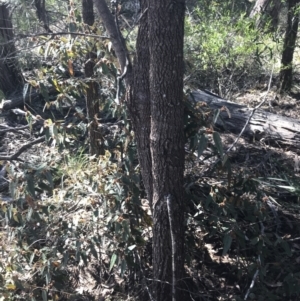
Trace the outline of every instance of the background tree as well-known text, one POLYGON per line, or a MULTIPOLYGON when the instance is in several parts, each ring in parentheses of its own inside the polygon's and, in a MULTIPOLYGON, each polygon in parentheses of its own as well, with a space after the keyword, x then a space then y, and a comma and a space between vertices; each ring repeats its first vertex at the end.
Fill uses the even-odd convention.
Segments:
POLYGON ((283 5, 281 0, 257 0, 250 13, 250 18, 257 17, 257 26, 262 26, 266 23, 266 19, 271 19, 271 27, 274 31, 277 28, 279 20, 279 16, 281 9, 282 5, 283 5))
MULTIPOLYGON (((89 121, 88 125, 89 139, 89 153, 92 155, 98 155, 103 154, 103 147, 101 146, 102 138, 100 131, 99 125, 97 120, 99 112, 99 84, 93 78, 94 72, 95 60, 97 57, 95 47, 92 46, 90 52, 86 56, 86 60, 84 68, 85 75, 89 80, 87 84, 88 86, 86 89, 86 101, 87 117, 89 121)), ((82 12, 83 22, 89 26, 92 26, 94 23, 94 19, 93 0, 82 0, 82 12)), ((88 28, 88 32, 92 29, 88 28)), ((93 43, 93 40, 90 41, 93 43)))
POLYGON ((283 47, 282 57, 281 61, 280 82, 280 93, 286 92, 290 92, 292 86, 293 72, 293 60, 294 52, 296 45, 299 21, 299 11, 298 7, 300 0, 287 0, 288 4, 287 25, 286 30, 283 47))
POLYGON ((281 9, 282 5, 282 1, 280 0, 257 0, 250 13, 250 18, 257 17, 257 26, 262 26, 269 20, 267 19, 271 19, 271 27, 273 31, 277 28, 279 20, 279 16, 281 9))
POLYGON ((0 71, 0 88, 5 95, 14 91, 19 87, 22 86, 23 78, 20 70, 18 67, 18 63, 16 57, 16 49, 13 41, 14 37, 12 25, 10 12, 7 3, 0 3, 0 71))
POLYGON ((52 32, 49 26, 49 20, 48 15, 46 9, 45 0, 34 0, 34 2, 36 9, 36 13, 39 20, 43 25, 44 29, 48 32, 52 32))

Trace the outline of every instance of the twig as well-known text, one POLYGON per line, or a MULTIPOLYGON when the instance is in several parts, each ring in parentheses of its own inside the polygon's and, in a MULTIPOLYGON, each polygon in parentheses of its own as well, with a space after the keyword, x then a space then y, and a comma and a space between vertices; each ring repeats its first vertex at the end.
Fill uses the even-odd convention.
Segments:
MULTIPOLYGON (((139 262, 139 266, 142 274, 143 279, 146 280, 147 280, 145 276, 145 275, 142 265, 141 261, 140 256, 139 256, 137 251, 135 251, 135 254, 139 262)), ((148 293, 149 297, 151 301, 155 301, 146 282, 145 280, 145 286, 148 293)))
POLYGON ((14 160, 23 161, 23 160, 18 158, 22 153, 33 145, 40 143, 45 141, 45 136, 38 138, 24 145, 14 154, 10 156, 0 156, 0 160, 5 160, 9 161, 14 160))
MULTIPOLYGON (((260 108, 264 103, 266 100, 267 95, 270 90, 272 79, 274 67, 274 64, 271 72, 267 91, 263 99, 260 104, 255 107, 252 111, 247 120, 243 128, 235 140, 232 144, 224 153, 224 155, 228 154, 233 148, 237 143, 240 138, 246 129, 248 125, 256 110, 260 108)), ((210 171, 214 169, 214 168, 221 160, 219 157, 215 162, 214 161, 209 169, 210 171)), ((199 176, 201 177, 206 173, 204 172, 199 176)))
POLYGON ((244 300, 247 300, 249 294, 251 289, 252 289, 255 283, 255 281, 258 275, 259 271, 259 269, 257 269, 253 277, 250 287, 248 289, 244 298, 244 300))
POLYGON ((287 240, 289 241, 296 241, 300 240, 300 237, 295 237, 297 238, 289 239, 287 240))
POLYGON ((171 210, 174 205, 172 202, 172 198, 171 194, 170 194, 166 196, 167 205, 169 221, 171 238, 172 252, 172 301, 176 301, 176 269, 175 256, 176 252, 175 233, 173 219, 173 211, 171 210))
POLYGON ((2 127, 5 129, 0 129, 0 133, 1 134, 8 132, 19 132, 21 130, 28 129, 29 127, 29 125, 24 126, 15 128, 14 127, 10 127, 6 125, 0 125, 0 128, 2 127))
MULTIPOLYGON (((126 61, 123 73, 121 75, 117 76, 117 89, 115 101, 117 104, 118 106, 120 103, 119 99, 120 89, 120 84, 121 82, 124 78, 126 76, 129 64, 128 54, 127 49, 124 48, 124 52, 126 53, 126 61)), ((115 24, 117 29, 119 41, 123 46, 122 40, 124 40, 124 38, 120 30, 118 19, 118 0, 116 0, 115 3, 115 24)))
MULTIPOLYGON (((261 262, 260 255, 258 255, 258 257, 257 261, 258 267, 254 275, 253 276, 252 282, 251 283, 245 295, 244 300, 247 300, 249 293, 250 295, 250 290, 254 287, 255 281, 259 273, 259 267, 261 267, 261 262)), ((261 235, 263 236, 265 235, 265 231, 264 233, 265 228, 262 221, 260 221, 261 229, 261 235)))
POLYGON ((126 56, 126 64, 124 70, 124 71, 121 75, 117 77, 117 89, 115 101, 117 104, 118 106, 120 103, 119 99, 120 89, 120 83, 125 76, 126 76, 128 68, 129 62, 128 58, 126 56))
POLYGON ((102 36, 94 34, 81 33, 77 32, 64 32, 64 31, 62 32, 45 33, 29 34, 20 34, 16 36, 16 39, 25 38, 35 37, 42 36, 48 36, 65 35, 72 35, 81 36, 98 38, 103 39, 109 39, 109 37, 107 36, 102 36))
POLYGON ((243 128, 238 136, 233 143, 227 150, 225 153, 225 154, 229 153, 236 144, 246 129, 248 125, 256 110, 260 108, 264 103, 266 100, 266 98, 270 90, 274 68, 274 64, 271 72, 267 91, 263 99, 260 104, 255 107, 252 111, 248 118, 248 119, 245 124, 243 128))

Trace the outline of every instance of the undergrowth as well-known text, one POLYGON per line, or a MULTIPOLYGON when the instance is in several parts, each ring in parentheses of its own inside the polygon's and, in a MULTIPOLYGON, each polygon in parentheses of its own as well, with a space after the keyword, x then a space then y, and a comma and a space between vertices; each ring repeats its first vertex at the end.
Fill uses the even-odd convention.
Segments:
MULTIPOLYGON (((148 298, 147 291, 151 285, 151 235, 152 220, 148 201, 142 197, 144 193, 137 160, 135 140, 126 111, 115 104, 117 64, 108 39, 97 40, 93 37, 70 36, 50 39, 41 45, 39 40, 31 40, 31 46, 37 46, 35 56, 51 63, 34 68, 23 92, 36 88, 43 95, 42 125, 39 129, 39 134, 45 135, 44 158, 33 158, 28 162, 16 161, 4 162, 7 171, 11 201, 0 200, 1 232, 0 285, 0 300, 91 300, 105 296, 117 300, 148 298), (96 158, 87 154, 87 125, 83 100, 87 82, 82 76, 85 55, 91 49, 96 49, 95 79, 99 85, 101 114, 100 119, 105 155, 96 158), (66 118, 60 120, 55 118, 57 111, 66 118), (57 92, 53 98, 52 90, 57 92)), ((208 300, 298 300, 300 275, 298 270, 300 246, 298 242, 299 224, 299 178, 288 170, 265 177, 243 167, 236 168, 233 161, 223 148, 221 136, 213 127, 224 109, 213 111, 200 102, 191 101, 189 89, 202 87, 215 89, 220 95, 227 96, 242 86, 247 89, 247 75, 255 78, 271 66, 264 62, 276 60, 278 45, 270 34, 262 35, 244 15, 234 14, 218 2, 212 2, 209 14, 197 7, 186 18, 186 83, 185 110, 186 162, 185 186, 186 196, 186 240, 185 257, 187 278, 192 279, 193 286, 187 286, 190 294, 196 301, 206 295, 208 300), (294 202, 277 197, 275 193, 286 191, 296 198, 294 202), (203 176, 202 167, 208 165, 211 172, 203 176)), ((78 10, 67 21, 73 32, 91 32, 104 35, 102 26, 88 28, 80 23, 78 10)), ((26 116, 32 134, 38 134, 33 127, 37 119, 35 111, 29 108, 26 116)), ((122 28, 128 37, 128 45, 133 45, 135 30, 122 28)), ((277 163, 278 171, 284 168, 277 163)), ((121 98, 125 90, 121 87, 121 98)))

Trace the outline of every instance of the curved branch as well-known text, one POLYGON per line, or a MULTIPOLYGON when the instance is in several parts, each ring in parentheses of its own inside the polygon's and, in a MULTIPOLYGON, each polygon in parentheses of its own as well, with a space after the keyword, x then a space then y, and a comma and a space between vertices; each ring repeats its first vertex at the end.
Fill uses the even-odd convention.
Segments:
POLYGON ((17 152, 10 156, 0 156, 0 160, 5 160, 10 161, 15 160, 24 161, 18 158, 22 153, 33 145, 40 143, 45 141, 45 136, 38 138, 22 146, 17 152))
POLYGON ((2 125, 1 123, 0 128, 0 134, 3 134, 7 132, 13 132, 18 133, 23 130, 29 128, 29 125, 18 127, 17 128, 6 126, 8 125, 2 125))
POLYGON ((127 52, 124 40, 120 35, 116 24, 113 16, 109 9, 105 0, 94 0, 95 7, 96 7, 102 21, 108 33, 117 57, 120 64, 121 69, 121 73, 123 73, 126 67, 127 52))

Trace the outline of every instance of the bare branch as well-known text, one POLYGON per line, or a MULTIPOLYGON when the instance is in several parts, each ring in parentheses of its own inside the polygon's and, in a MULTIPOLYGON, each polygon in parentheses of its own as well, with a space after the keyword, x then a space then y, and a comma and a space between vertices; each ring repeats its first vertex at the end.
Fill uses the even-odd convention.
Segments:
POLYGON ((2 134, 8 132, 14 132, 19 133, 19 131, 26 129, 30 128, 29 127, 29 125, 24 126, 15 128, 14 127, 10 127, 6 125, 1 124, 0 127, 0 134, 2 134))
POLYGON ((127 53, 125 44, 124 39, 120 36, 119 31, 116 24, 113 16, 109 9, 105 0, 94 0, 95 7, 96 7, 104 25, 108 33, 117 57, 120 64, 122 74, 124 72, 126 65, 127 53))
POLYGON ((62 31, 64 32, 50 32, 31 34, 22 34, 16 35, 16 38, 19 39, 33 37, 44 36, 48 36, 65 35, 71 35, 88 37, 92 37, 102 39, 109 39, 109 37, 107 36, 102 36, 94 34, 90 34, 77 32, 67 32, 62 31))
POLYGON ((240 133, 232 144, 227 150, 225 153, 226 154, 228 154, 237 143, 240 138, 244 132, 248 125, 256 110, 260 108, 265 102, 267 98, 267 96, 270 90, 273 76, 274 64, 270 75, 267 92, 266 93, 263 99, 260 104, 255 107, 252 111, 248 118, 248 119, 245 124, 243 128, 240 133))
POLYGON ((23 160, 18 158, 21 154, 29 148, 34 145, 45 141, 45 136, 38 138, 24 145, 14 154, 10 156, 0 156, 0 160, 5 160, 10 161, 14 160, 23 161, 23 160))

